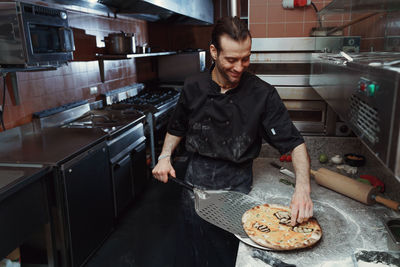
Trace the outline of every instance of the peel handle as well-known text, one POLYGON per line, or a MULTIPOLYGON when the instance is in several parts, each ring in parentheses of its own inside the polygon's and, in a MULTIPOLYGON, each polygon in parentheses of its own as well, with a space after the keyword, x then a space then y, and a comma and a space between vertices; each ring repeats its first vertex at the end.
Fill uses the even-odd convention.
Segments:
POLYGON ((187 189, 193 191, 194 188, 195 187, 186 182, 180 179, 176 178, 173 177, 169 175, 168 180, 172 180, 173 181, 179 185, 186 188, 187 189))

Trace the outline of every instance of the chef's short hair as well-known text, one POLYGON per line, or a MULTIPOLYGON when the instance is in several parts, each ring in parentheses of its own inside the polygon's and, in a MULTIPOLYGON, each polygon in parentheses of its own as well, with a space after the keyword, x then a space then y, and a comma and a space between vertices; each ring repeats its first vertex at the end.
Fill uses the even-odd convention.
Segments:
POLYGON ((246 23, 237 16, 233 17, 227 16, 229 17, 224 17, 218 20, 215 25, 212 32, 212 37, 211 42, 216 48, 218 52, 221 50, 220 37, 225 34, 231 38, 236 41, 245 41, 248 37, 252 38, 250 32, 246 23))

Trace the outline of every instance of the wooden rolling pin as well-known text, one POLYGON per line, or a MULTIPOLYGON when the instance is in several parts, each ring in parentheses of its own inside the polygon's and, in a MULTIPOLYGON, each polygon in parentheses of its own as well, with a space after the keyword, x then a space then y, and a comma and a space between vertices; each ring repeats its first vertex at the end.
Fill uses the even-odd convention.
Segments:
POLYGON ((358 181, 329 170, 324 168, 321 168, 316 171, 311 170, 311 174, 315 177, 315 179, 318 184, 328 188, 344 195, 359 201, 368 205, 370 205, 377 202, 397 211, 400 211, 400 203, 377 195, 378 189, 372 186, 358 181))

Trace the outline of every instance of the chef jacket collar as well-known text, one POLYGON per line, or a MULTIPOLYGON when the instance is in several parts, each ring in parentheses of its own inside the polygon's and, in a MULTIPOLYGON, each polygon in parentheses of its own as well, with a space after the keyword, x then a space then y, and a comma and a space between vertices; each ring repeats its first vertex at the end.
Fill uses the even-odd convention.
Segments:
MULTIPOLYGON (((220 86, 212 79, 212 72, 215 66, 215 61, 210 68, 209 72, 207 73, 210 75, 208 75, 210 83, 210 89, 208 95, 211 95, 216 96, 222 95, 220 86)), ((239 90, 240 90, 245 73, 243 73, 241 77, 240 81, 237 87, 231 89, 226 92, 225 91, 225 95, 233 94, 234 93, 239 90)))

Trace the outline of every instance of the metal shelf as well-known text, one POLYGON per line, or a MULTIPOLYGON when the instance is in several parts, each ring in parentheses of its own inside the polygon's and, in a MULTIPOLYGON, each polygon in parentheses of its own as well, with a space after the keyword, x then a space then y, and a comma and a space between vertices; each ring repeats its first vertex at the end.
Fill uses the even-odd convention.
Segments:
POLYGON ((101 80, 104 84, 105 79, 104 66, 104 61, 107 60, 126 60, 134 58, 153 57, 171 55, 177 54, 177 52, 173 52, 171 51, 169 52, 161 52, 149 53, 135 54, 117 55, 97 54, 96 56, 98 60, 101 79, 101 80))
POLYGON ((58 66, 43 66, 41 67, 31 67, 21 68, 23 67, 17 68, 0 68, 0 76, 3 76, 3 80, 4 78, 5 80, 8 75, 11 80, 12 91, 13 91, 15 101, 15 105, 19 105, 20 103, 19 90, 18 85, 17 72, 41 71, 49 70, 53 70, 57 69, 58 66))
POLYGON ((96 57, 100 60, 121 60, 134 58, 147 57, 159 56, 172 55, 177 53, 175 52, 154 52, 156 53, 151 53, 135 54, 117 55, 99 54, 96 55, 96 57))
POLYGON ((400 10, 400 0, 334 0, 325 7, 318 12, 319 16, 326 15, 336 13, 351 13, 349 12, 357 13, 380 12, 387 12, 396 11, 400 10))

